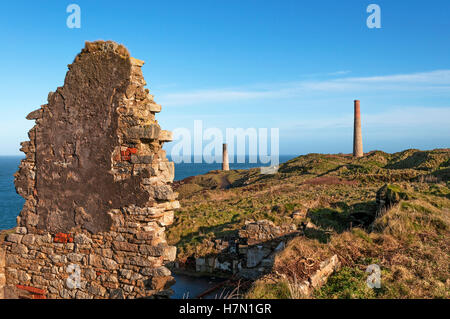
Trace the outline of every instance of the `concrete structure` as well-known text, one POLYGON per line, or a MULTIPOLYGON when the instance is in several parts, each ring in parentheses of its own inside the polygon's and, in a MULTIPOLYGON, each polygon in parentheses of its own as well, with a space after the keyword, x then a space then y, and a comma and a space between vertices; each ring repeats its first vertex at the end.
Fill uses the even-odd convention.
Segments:
POLYGON ((223 145, 223 152, 222 169, 224 171, 229 171, 229 161, 228 156, 227 145, 225 142, 223 145))
POLYGON ((362 137, 361 126, 360 105, 360 101, 355 99, 354 104, 354 130, 353 151, 353 156, 356 157, 362 157, 363 155, 363 150, 362 137))

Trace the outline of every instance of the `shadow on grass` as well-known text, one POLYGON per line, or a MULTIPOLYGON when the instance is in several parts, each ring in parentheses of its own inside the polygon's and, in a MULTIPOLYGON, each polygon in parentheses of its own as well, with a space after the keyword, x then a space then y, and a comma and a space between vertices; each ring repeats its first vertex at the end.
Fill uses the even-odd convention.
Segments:
POLYGON ((212 226, 201 226, 198 231, 192 232, 186 235, 181 237, 177 245, 184 245, 187 243, 200 243, 205 238, 207 234, 211 233, 211 232, 215 234, 215 238, 227 239, 236 237, 238 230, 228 230, 227 228, 232 225, 236 223, 236 221, 231 221, 226 223, 218 225, 212 226))
POLYGON ((305 237, 306 237, 309 239, 314 239, 322 243, 328 243, 330 239, 331 235, 331 233, 324 230, 311 228, 306 228, 303 233, 305 237))
MULTIPOLYGON (((308 211, 307 216, 317 226, 324 230, 330 230, 339 233, 341 233, 353 227, 361 227, 366 228, 374 221, 376 214, 376 201, 370 201, 368 202, 362 202, 351 205, 341 202, 335 204, 335 207, 329 208, 324 208, 312 209, 308 211)), ((322 234, 317 234, 318 238, 325 238, 326 235, 322 234)))

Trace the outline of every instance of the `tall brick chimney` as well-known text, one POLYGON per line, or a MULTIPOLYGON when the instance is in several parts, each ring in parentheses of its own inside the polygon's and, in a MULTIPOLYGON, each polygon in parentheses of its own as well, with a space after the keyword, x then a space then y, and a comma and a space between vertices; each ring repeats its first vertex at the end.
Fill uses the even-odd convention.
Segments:
POLYGON ((229 161, 228 156, 227 145, 225 142, 223 145, 223 152, 222 169, 224 171, 229 171, 229 161))
POLYGON ((354 130, 353 151, 353 156, 356 157, 362 157, 363 155, 363 148, 362 139, 361 124, 360 105, 360 101, 355 99, 354 104, 354 130))

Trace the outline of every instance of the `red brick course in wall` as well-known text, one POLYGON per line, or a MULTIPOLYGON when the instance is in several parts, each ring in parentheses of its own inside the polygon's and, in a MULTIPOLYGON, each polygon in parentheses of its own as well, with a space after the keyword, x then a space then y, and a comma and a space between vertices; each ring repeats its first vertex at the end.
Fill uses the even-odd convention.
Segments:
POLYGON ((73 242, 73 238, 71 234, 61 233, 62 232, 55 234, 54 241, 56 243, 71 243, 73 242))
POLYGON ((21 285, 16 285, 17 289, 26 291, 30 293, 31 293, 31 298, 34 299, 46 299, 46 292, 45 290, 29 286, 21 285))
POLYGON ((131 159, 131 155, 137 153, 137 149, 135 148, 127 148, 125 151, 121 151, 121 160, 124 161, 130 161, 131 159))

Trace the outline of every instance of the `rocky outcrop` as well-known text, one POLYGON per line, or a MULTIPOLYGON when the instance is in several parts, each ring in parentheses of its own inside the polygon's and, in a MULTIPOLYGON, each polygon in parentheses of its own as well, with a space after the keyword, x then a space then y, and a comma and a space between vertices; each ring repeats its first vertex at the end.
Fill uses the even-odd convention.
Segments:
POLYGON ((411 196, 406 192, 396 185, 390 184, 386 184, 378 190, 376 194, 377 213, 377 217, 379 217, 386 213, 391 207, 398 203, 402 200, 410 199, 411 196))
POLYGON ((161 129, 154 115, 162 110, 146 87, 141 68, 144 62, 133 58, 125 47, 110 41, 89 42, 69 67, 63 86, 49 94, 47 104, 29 114, 26 119, 35 120, 36 124, 28 133, 30 140, 22 143, 22 150, 26 156, 15 176, 16 190, 26 201, 18 219, 16 233, 8 236, 4 246, 6 253, 6 285, 13 290, 35 291, 32 297, 43 296, 54 298, 128 298, 167 295, 173 279, 164 264, 175 259, 176 248, 168 245, 165 238, 165 227, 172 223, 174 210, 178 208, 177 193, 172 191, 171 185, 174 175, 174 164, 168 161, 162 144, 171 140, 171 133, 161 129))

